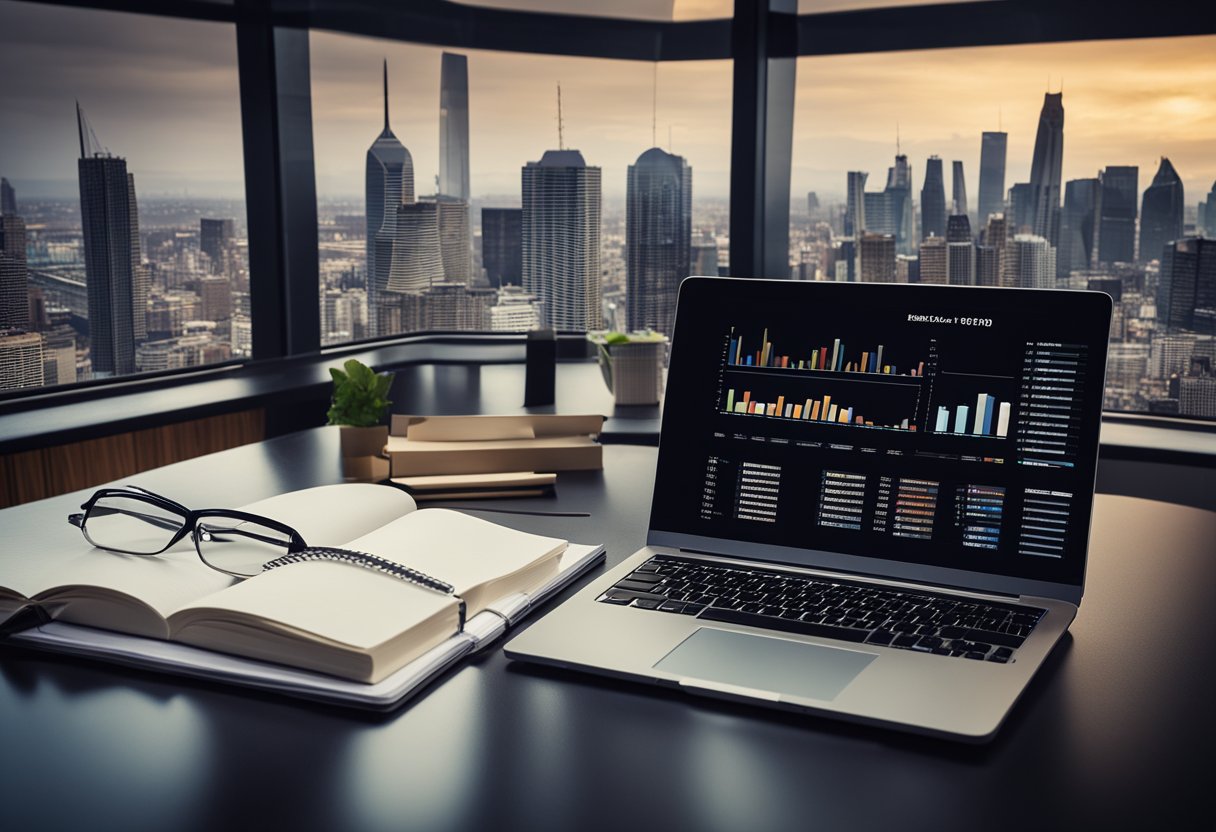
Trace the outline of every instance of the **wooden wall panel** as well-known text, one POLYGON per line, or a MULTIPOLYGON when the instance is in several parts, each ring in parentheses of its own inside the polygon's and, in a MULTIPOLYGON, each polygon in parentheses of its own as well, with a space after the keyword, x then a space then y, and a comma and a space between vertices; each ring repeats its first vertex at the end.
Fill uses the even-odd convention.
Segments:
POLYGON ((261 440, 265 437, 264 410, 259 408, 156 427, 132 432, 0 456, 0 508, 91 487, 156 467, 261 440))

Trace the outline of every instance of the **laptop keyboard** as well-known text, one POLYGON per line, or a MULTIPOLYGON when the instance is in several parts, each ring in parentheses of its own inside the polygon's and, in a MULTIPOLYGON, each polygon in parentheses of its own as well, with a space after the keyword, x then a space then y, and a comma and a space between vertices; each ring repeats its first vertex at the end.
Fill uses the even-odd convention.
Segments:
POLYGON ((669 613, 697 616, 700 620, 726 622, 773 630, 918 651, 937 655, 1007 663, 1045 613, 1044 609, 837 579, 812 577, 782 571, 736 567, 669 556, 653 556, 599 597, 599 602, 669 613))

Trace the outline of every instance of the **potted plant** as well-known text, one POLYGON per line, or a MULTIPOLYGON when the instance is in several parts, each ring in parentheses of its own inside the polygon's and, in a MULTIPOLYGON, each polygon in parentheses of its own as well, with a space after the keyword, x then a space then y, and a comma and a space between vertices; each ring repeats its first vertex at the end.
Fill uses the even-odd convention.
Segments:
POLYGON ((334 385, 328 416, 328 424, 340 426, 340 443, 344 475, 349 480, 378 480, 387 476, 388 464, 381 454, 387 441, 388 427, 381 422, 391 402, 386 398, 395 375, 391 373, 377 373, 357 359, 348 359, 341 368, 329 368, 334 385))
POLYGON ((625 333, 608 331, 588 333, 588 339, 597 345, 598 359, 606 385, 613 394, 617 405, 653 405, 658 403, 662 390, 662 371, 665 363, 667 336, 648 330, 639 332, 625 333))

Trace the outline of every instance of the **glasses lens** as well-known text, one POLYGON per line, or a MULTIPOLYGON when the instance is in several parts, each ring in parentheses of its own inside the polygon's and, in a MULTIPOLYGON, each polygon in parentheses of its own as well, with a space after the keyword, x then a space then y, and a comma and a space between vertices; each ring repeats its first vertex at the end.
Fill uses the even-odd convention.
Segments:
POLYGON ((133 554, 147 555, 159 553, 167 547, 184 522, 184 517, 155 503, 133 496, 107 496, 99 499, 88 511, 82 527, 85 537, 97 547, 133 554))
POLYGON ((252 576, 261 572, 265 563, 287 554, 290 541, 289 534, 258 522, 234 517, 208 516, 198 520, 195 533, 196 546, 202 559, 213 568, 232 574, 243 576, 252 576))

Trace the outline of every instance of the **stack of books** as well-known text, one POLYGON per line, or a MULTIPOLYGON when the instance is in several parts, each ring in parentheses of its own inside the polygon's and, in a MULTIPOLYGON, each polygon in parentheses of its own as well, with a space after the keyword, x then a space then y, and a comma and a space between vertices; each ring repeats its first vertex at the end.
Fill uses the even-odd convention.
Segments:
POLYGON ((393 415, 385 451, 390 461, 392 482, 405 488, 418 500, 540 496, 552 493, 557 471, 602 469, 602 447, 596 440, 605 418, 597 415, 455 416, 428 417, 393 415))

